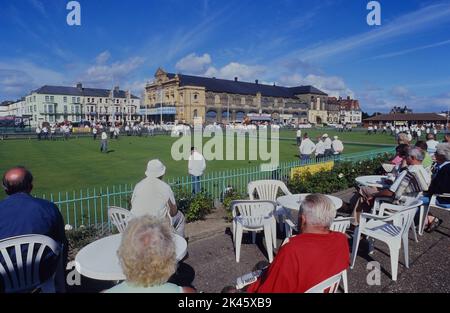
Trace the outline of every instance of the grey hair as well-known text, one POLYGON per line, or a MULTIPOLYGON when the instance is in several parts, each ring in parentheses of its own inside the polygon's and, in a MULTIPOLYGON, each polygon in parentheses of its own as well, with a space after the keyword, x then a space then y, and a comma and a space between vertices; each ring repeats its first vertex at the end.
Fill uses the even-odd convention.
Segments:
POLYGON ((440 143, 442 144, 438 144, 436 148, 436 153, 434 154, 438 154, 444 157, 446 161, 450 161, 450 143, 440 143))
POLYGON ((398 143, 401 144, 408 144, 411 142, 408 139, 408 137, 406 133, 400 133, 398 136, 398 143))
POLYGON ((329 228, 333 222, 336 215, 336 208, 332 201, 326 196, 321 194, 312 194, 305 197, 300 207, 300 214, 304 216, 308 224, 316 226, 323 226, 321 227, 329 228))
POLYGON ((418 147, 410 147, 408 150, 408 154, 411 158, 412 157, 417 160, 422 162, 424 160, 425 156, 425 154, 423 150, 418 147))

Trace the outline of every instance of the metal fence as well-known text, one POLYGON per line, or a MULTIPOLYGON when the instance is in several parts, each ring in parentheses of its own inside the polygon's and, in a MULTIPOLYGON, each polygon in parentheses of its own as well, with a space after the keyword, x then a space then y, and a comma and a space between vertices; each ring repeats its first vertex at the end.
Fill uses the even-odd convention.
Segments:
MULTIPOLYGON (((114 206, 130 208, 130 201, 134 186, 130 184, 124 184, 102 188, 89 188, 84 190, 46 195, 42 197, 53 202, 59 207, 65 219, 65 223, 72 225, 75 229, 81 226, 102 225, 111 228, 107 212, 108 207, 114 206)), ((265 179, 276 179, 285 181, 289 178, 291 169, 307 165, 327 162, 336 158, 330 157, 319 160, 312 159, 306 162, 300 160, 289 162, 280 163, 276 169, 266 171, 263 167, 259 166, 208 173, 203 176, 200 181, 201 189, 215 200, 222 201, 227 188, 231 187, 235 190, 241 193, 246 193, 247 186, 250 181, 265 179)), ((362 160, 372 159, 383 154, 393 152, 393 146, 375 150, 367 152, 343 155, 339 157, 338 161, 349 161, 354 162, 362 160)), ((193 185, 191 177, 185 176, 172 179, 167 180, 176 194, 182 192, 188 193, 192 192, 193 185)))

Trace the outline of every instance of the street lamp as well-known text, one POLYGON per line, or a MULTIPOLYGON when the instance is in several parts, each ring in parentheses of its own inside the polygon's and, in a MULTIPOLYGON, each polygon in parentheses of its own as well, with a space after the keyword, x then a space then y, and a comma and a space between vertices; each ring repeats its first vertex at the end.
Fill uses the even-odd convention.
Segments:
POLYGON ((159 90, 160 98, 160 125, 162 125, 163 121, 163 103, 162 105, 163 97, 163 90, 162 85, 159 90))
POLYGON ((230 124, 230 116, 229 112, 230 114, 229 109, 229 94, 227 97, 227 114, 228 124, 230 124))

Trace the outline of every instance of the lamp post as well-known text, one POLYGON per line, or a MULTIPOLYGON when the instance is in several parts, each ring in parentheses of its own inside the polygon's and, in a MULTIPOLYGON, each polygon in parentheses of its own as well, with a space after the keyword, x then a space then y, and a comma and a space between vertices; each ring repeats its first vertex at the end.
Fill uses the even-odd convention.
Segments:
POLYGON ((227 95, 227 114, 228 124, 230 124, 230 117, 229 104, 230 100, 229 102, 229 95, 227 95))
POLYGON ((163 121, 163 103, 162 105, 163 97, 163 89, 161 85, 159 92, 160 96, 160 125, 162 125, 163 121))

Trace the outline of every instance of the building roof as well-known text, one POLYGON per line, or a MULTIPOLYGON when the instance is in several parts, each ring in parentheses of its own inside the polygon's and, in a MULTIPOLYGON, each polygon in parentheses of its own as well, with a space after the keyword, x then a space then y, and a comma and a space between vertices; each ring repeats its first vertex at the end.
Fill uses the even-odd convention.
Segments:
POLYGON ((5 106, 5 107, 10 105, 15 102, 11 101, 4 101, 0 103, 0 107, 5 106))
MULTIPOLYGON (((87 88, 83 88, 60 86, 52 86, 46 85, 32 92, 33 93, 44 94, 57 95, 80 96, 104 97, 106 98, 110 96, 111 90, 105 89, 87 88)), ((126 98, 126 91, 117 89, 114 89, 114 98, 126 98)), ((131 96, 132 99, 139 99, 139 97, 132 95, 131 96)))
POLYGON ((365 119, 364 121, 447 121, 447 118, 435 113, 395 113, 393 114, 384 114, 365 119))
MULTIPOLYGON (((296 95, 307 94, 323 95, 327 97, 327 94, 312 86, 300 86, 291 88, 273 85, 262 84, 255 81, 255 83, 245 82, 234 80, 229 80, 205 77, 178 74, 180 81, 180 86, 199 86, 204 87, 208 91, 247 95, 255 95, 260 92, 262 96, 270 97, 296 98, 296 95)), ((171 73, 167 73, 168 78, 171 79, 175 78, 176 74, 171 73)))

